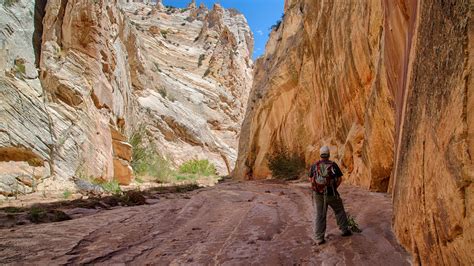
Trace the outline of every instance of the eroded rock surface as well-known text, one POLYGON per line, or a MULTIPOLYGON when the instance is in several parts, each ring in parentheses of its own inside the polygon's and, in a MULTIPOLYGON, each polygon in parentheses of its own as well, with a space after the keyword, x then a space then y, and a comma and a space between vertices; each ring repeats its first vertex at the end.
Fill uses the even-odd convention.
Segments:
POLYGON ((323 143, 331 146, 333 157, 339 160, 350 177, 348 181, 377 191, 386 191, 393 162, 393 135, 394 115, 392 110, 393 98, 387 86, 381 50, 382 45, 383 7, 379 1, 336 1, 328 2, 314 1, 287 1, 283 21, 272 33, 266 48, 265 55, 256 62, 255 76, 246 118, 242 129, 238 159, 235 174, 238 178, 266 178, 270 173, 267 164, 267 155, 274 152, 280 145, 303 155, 307 164, 319 158, 319 148, 323 143))
POLYGON ((308 184, 282 184, 258 181, 244 183, 230 182, 180 195, 163 195, 153 204, 98 212, 85 209, 65 212, 74 217, 83 213, 81 218, 55 223, 0 229, 0 241, 6 245, 0 252, 0 260, 5 263, 68 264, 88 264, 92 263, 111 264, 192 264, 207 265, 211 264, 304 265, 336 264, 349 265, 369 264, 374 265, 410 265, 409 256, 398 244, 391 230, 391 202, 387 195, 379 193, 369 193, 356 187, 346 187, 340 190, 346 202, 346 209, 355 215, 362 232, 347 238, 341 237, 332 212, 328 215, 327 244, 321 247, 312 245, 312 207, 308 184))
POLYGON ((255 79, 241 135, 238 160, 234 174, 237 178, 264 178, 270 175, 266 158, 280 145, 304 156, 307 165, 317 158, 320 144, 330 145, 334 159, 343 167, 349 182, 372 190, 393 192, 394 205, 394 228, 402 244, 413 253, 415 262, 426 264, 469 265, 473 263, 474 234, 473 229, 473 155, 472 109, 474 105, 472 80, 472 5, 466 1, 325 1, 287 0, 283 21, 272 33, 264 56, 256 62, 255 79))
POLYGON ((415 254, 415 261, 425 264, 470 265, 474 264, 474 171, 473 158, 474 152, 473 115, 474 102, 473 98, 474 88, 472 84, 472 54, 473 50, 472 7, 468 1, 403 1, 397 6, 391 1, 385 1, 387 13, 385 25, 387 29, 385 37, 386 45, 385 53, 388 77, 391 79, 390 88, 397 97, 396 106, 397 121, 396 150, 396 157, 391 185, 394 203, 394 228, 399 240, 415 254))
POLYGON ((253 38, 245 18, 234 10, 226 10, 217 5, 211 10, 191 4, 187 9, 165 8, 160 1, 155 6, 145 1, 134 1, 40 0, 34 1, 18 0, 0 4, 2 42, 0 64, 1 113, 0 128, 0 195, 13 196, 39 190, 75 190, 78 179, 108 181, 115 179, 126 186, 134 179, 130 163, 132 159, 132 148, 128 142, 130 135, 142 125, 158 153, 177 165, 194 157, 208 159, 215 164, 221 174, 228 174, 236 159, 237 139, 251 84, 253 38))
POLYGON ((216 4, 210 11, 204 6, 197 7, 191 3, 187 9, 163 8, 135 3, 123 7, 137 33, 136 45, 140 47, 142 73, 149 80, 145 81, 138 80, 135 86, 141 120, 147 125, 147 130, 152 134, 152 140, 161 151, 176 164, 195 158, 209 158, 217 167, 220 174, 228 174, 235 163, 237 150, 237 140, 252 82, 252 60, 253 38, 244 16, 234 10, 227 10, 216 4))

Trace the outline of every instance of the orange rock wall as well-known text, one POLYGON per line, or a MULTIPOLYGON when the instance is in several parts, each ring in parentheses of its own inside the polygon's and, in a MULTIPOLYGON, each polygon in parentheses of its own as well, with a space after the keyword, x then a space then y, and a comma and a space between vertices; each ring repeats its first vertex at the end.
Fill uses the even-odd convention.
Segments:
POLYGON ((383 7, 380 1, 287 1, 285 15, 280 27, 273 32, 267 45, 265 55, 256 62, 253 91, 248 106, 247 116, 242 129, 239 156, 235 173, 238 178, 265 178, 270 174, 266 159, 267 154, 272 153, 278 144, 302 154, 308 164, 319 158, 319 147, 323 144, 330 145, 333 156, 345 169, 349 182, 380 191, 386 191, 393 161, 393 135, 394 115, 392 110, 393 98, 387 86, 383 61, 381 54, 383 27, 383 7))
POLYGON ((473 202, 474 190, 472 183, 474 176, 472 157, 474 153, 473 139, 473 113, 474 103, 472 97, 473 89, 471 81, 472 47, 472 28, 469 21, 470 8, 469 1, 386 1, 385 42, 385 55, 390 87, 396 97, 397 134, 396 139, 396 157, 391 185, 394 203, 394 228, 400 242, 414 254, 414 262, 432 265, 474 265, 474 206, 473 202))
POLYGON ((474 106, 471 71, 472 32, 469 1, 333 1, 287 0, 282 24, 274 30, 267 45, 265 55, 256 62, 254 83, 241 133, 239 152, 234 177, 244 179, 257 179, 271 176, 266 159, 279 145, 303 155, 308 165, 317 159, 320 144, 330 145, 333 157, 343 167, 347 182, 378 191, 392 191, 394 203, 394 228, 399 240, 413 255, 413 262, 432 265, 472 265, 474 252, 473 211, 473 168, 472 159, 474 138, 473 129, 474 106))

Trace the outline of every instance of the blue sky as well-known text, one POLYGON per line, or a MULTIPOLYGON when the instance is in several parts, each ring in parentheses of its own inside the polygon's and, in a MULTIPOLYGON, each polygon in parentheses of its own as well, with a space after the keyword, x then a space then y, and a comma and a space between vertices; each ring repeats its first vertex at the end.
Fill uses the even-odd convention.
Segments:
MULTIPOLYGON (((255 41, 254 52, 254 59, 263 54, 270 30, 269 29, 276 21, 280 19, 283 13, 284 5, 284 0, 209 0, 195 0, 198 6, 202 1, 208 8, 212 8, 213 4, 217 2, 226 8, 235 8, 244 14, 253 32, 255 41)), ((187 6, 192 0, 163 0, 164 5, 169 5, 182 8, 187 6)))

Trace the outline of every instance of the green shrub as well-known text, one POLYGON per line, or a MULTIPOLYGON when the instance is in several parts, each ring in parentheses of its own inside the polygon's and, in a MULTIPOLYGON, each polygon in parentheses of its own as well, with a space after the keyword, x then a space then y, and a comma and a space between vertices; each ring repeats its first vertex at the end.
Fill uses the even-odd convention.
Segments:
POLYGON ((358 233, 362 232, 362 231, 359 227, 358 223, 355 221, 354 217, 348 214, 347 213, 348 225, 349 229, 353 232, 357 232, 358 233))
POLYGON ((62 211, 58 210, 49 210, 42 208, 44 207, 33 206, 29 211, 27 217, 31 222, 36 223, 58 222, 61 221, 71 220, 71 217, 62 211))
POLYGON ((298 154, 293 152, 289 152, 288 149, 280 148, 272 154, 267 157, 268 162, 268 166, 272 173, 273 177, 280 179, 288 180, 297 179, 299 175, 303 173, 305 169, 305 162, 303 158, 298 154))
POLYGON ((122 192, 121 187, 120 189, 119 183, 115 180, 113 180, 108 182, 102 183, 99 185, 106 191, 113 194, 121 194, 122 192))
POLYGON ((177 181, 194 180, 198 179, 197 178, 197 175, 193 174, 187 174, 181 173, 183 174, 177 174, 174 176, 176 180, 177 181))
POLYGON ((18 0, 4 0, 4 6, 6 7, 10 7, 14 5, 20 1, 18 0))
POLYGON ((211 72, 212 71, 208 68, 209 69, 206 69, 205 73, 203 74, 203 78, 204 77, 208 76, 211 72))
POLYGON ((32 206, 28 213, 28 218, 31 222, 35 223, 39 223, 40 221, 44 220, 47 215, 46 212, 46 210, 40 207, 32 206))
POLYGON ((202 62, 205 58, 205 54, 201 54, 199 57, 198 62, 198 67, 202 66, 202 62))
POLYGON ((270 28, 271 31, 275 30, 276 31, 278 30, 281 25, 282 21, 284 18, 284 14, 282 14, 281 19, 277 20, 270 28))
POLYGON ((155 147, 149 144, 149 141, 145 141, 146 136, 145 127, 142 125, 137 128, 137 130, 130 136, 129 142, 132 147, 132 158, 131 165, 134 172, 136 176, 149 177, 153 178, 156 182, 167 182, 172 172, 169 162, 163 157, 157 153, 155 147))
POLYGON ((7 213, 18 213, 24 211, 21 208, 17 207, 9 207, 11 206, 3 208, 3 212, 4 211, 7 213))
POLYGON ((167 37, 168 32, 169 34, 168 30, 160 30, 161 35, 166 39, 167 37))
POLYGON ((66 199, 70 198, 70 197, 72 194, 73 193, 68 190, 66 190, 63 192, 63 196, 65 200, 66 199))
POLYGON ((196 174, 205 176, 216 175, 217 170, 216 169, 215 165, 211 163, 206 159, 205 160, 201 160, 193 159, 182 164, 179 168, 179 172, 181 173, 196 174))
POLYGON ((168 97, 167 96, 167 92, 166 88, 161 87, 158 89, 158 93, 164 98, 168 97))

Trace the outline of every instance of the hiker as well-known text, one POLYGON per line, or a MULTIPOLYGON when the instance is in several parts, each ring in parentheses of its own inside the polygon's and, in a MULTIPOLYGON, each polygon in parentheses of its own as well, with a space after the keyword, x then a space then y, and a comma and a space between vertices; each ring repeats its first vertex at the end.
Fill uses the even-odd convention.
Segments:
POLYGON ((336 163, 329 160, 330 154, 330 149, 326 146, 321 146, 320 153, 321 160, 315 163, 311 167, 309 177, 312 187, 313 206, 315 207, 315 218, 314 222, 315 236, 315 240, 318 245, 325 244, 326 218, 328 205, 332 208, 335 214, 337 223, 342 232, 342 236, 349 236, 353 234, 348 227, 348 220, 344 208, 342 200, 337 190, 342 180, 342 172, 336 163))

